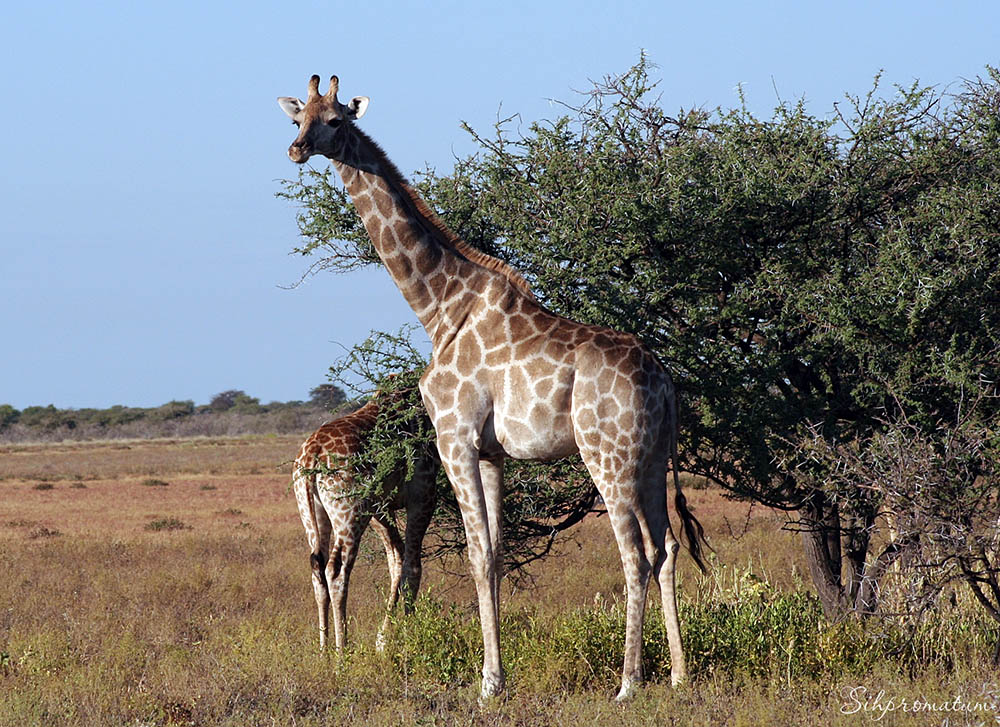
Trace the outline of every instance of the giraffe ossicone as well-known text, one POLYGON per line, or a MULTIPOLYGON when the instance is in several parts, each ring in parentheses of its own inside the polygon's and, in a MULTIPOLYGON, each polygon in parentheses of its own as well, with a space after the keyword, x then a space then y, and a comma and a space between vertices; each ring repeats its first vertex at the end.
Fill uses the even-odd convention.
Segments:
POLYGON ((671 656, 671 681, 677 685, 686 675, 675 592, 676 541, 667 511, 667 460, 674 461, 675 504, 692 553, 699 565, 703 530, 686 506, 677 475, 677 412, 674 382, 652 352, 631 334, 576 322, 552 313, 536 301, 523 277, 507 264, 472 248, 444 225, 383 152, 353 121, 368 107, 367 97, 356 97, 346 107, 337 100, 338 81, 321 97, 314 75, 307 102, 285 97, 278 102, 300 129, 287 154, 300 164, 316 153, 328 157, 338 171, 384 265, 429 335, 434 351, 419 388, 436 433, 439 454, 460 505, 467 538, 471 571, 476 584, 484 646, 481 693, 486 698, 506 688, 499 643, 499 587, 502 563, 501 508, 504 458, 551 460, 579 452, 606 505, 621 556, 627 589, 625 652, 619 699, 627 698, 642 680, 641 637, 649 579, 659 585, 671 656))

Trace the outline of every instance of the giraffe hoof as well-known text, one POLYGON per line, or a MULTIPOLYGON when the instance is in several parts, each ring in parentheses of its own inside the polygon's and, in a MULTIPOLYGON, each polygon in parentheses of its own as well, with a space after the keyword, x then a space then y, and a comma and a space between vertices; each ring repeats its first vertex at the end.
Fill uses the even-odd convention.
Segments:
POLYGON ((639 683, 632 680, 624 680, 621 688, 617 696, 615 697, 615 701, 620 704, 631 700, 636 694, 639 683))
POLYGON ((496 698, 503 694, 505 687, 504 678, 500 676, 484 674, 481 685, 481 689, 479 701, 480 706, 488 705, 496 698))

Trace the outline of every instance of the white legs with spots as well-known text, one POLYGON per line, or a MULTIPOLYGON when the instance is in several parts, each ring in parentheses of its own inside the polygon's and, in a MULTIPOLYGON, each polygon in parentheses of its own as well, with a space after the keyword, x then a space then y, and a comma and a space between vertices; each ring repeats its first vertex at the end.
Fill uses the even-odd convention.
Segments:
POLYGON ((629 699, 643 680, 642 659, 642 634, 648 589, 651 578, 658 584, 671 657, 671 682, 675 687, 686 678, 686 667, 681 638, 675 587, 675 572, 679 544, 672 531, 666 504, 666 469, 660 461, 650 462, 645 487, 634 481, 618 480, 616 496, 611 498, 606 477, 598 467, 587 465, 607 504, 609 516, 621 556, 627 591, 625 649, 621 688, 616 699, 622 701, 629 699))
MULTIPOLYGON (((490 461, 478 459, 478 452, 470 448, 450 460, 441 458, 459 503, 466 535, 471 572, 476 586, 484 648, 481 695, 484 699, 502 694, 505 687, 505 678, 501 659, 499 637, 499 586, 502 575, 502 517, 503 471, 502 460, 490 461)), ((451 452, 456 449, 438 432, 439 452, 451 452)))

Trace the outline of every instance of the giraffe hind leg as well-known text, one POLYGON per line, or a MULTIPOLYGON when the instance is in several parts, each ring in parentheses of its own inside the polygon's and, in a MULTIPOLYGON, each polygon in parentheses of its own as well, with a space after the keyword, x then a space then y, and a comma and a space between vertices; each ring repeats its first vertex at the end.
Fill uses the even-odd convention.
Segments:
POLYGON ((370 520, 370 516, 352 508, 348 513, 339 515, 335 523, 333 541, 330 558, 326 568, 326 579, 329 586, 333 612, 335 645, 339 654, 345 646, 347 635, 347 601, 350 576, 359 550, 361 537, 370 520))
POLYGON ((320 637, 320 649, 325 650, 327 643, 329 616, 329 609, 331 601, 329 588, 326 578, 326 570, 328 559, 327 554, 321 550, 310 554, 310 561, 314 593, 317 606, 320 637))
POLYGON ((315 477, 299 473, 292 482, 300 515, 310 549, 309 559, 312 585, 317 609, 320 649, 326 649, 330 598, 330 594, 325 572, 328 557, 331 529, 331 522, 317 495, 315 477))
POLYGON ((622 701, 631 697, 637 687, 643 680, 642 657, 642 634, 649 581, 655 567, 648 557, 643 530, 642 516, 631 504, 620 501, 608 502, 608 511, 620 553, 626 586, 626 610, 625 643, 621 687, 616 699, 622 701))
POLYGON ((658 452, 652 458, 640 457, 627 467, 613 467, 613 457, 602 457, 600 450, 583 448, 581 452, 584 462, 605 502, 620 554, 627 591, 625 646, 621 686, 616 699, 622 701, 629 699, 643 680, 642 657, 642 635, 648 590, 651 577, 655 579, 660 589, 671 652, 672 678, 675 684, 683 676, 684 670, 674 592, 674 573, 677 545, 670 527, 666 506, 665 458, 658 452))
POLYGON ((680 545, 673 532, 668 513, 665 484, 666 478, 665 468, 654 467, 651 475, 644 480, 644 488, 640 495, 644 539, 646 543, 647 555, 653 567, 652 574, 659 588, 671 662, 671 682, 674 687, 678 685, 686 678, 686 666, 681 637, 676 594, 676 563, 680 545))
POLYGON ((401 588, 404 554, 404 545, 396 527, 390 519, 375 514, 370 522, 382 541, 385 550, 390 579, 385 615, 376 637, 376 650, 380 652, 384 650, 388 631, 391 623, 391 616, 395 609, 401 588))

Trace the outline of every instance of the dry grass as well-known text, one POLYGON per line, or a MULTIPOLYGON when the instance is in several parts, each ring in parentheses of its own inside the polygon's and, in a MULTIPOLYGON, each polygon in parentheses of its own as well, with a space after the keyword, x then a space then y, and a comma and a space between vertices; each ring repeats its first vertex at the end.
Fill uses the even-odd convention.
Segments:
MULTIPOLYGON (((460 561, 427 564, 424 583, 430 595, 412 620, 401 619, 388 654, 372 650, 387 581, 381 547, 370 536, 351 582, 349 651, 343 659, 318 655, 307 551, 286 474, 273 472, 274 465, 295 455, 298 437, 158 443, 132 442, 128 451, 111 444, 5 448, 0 457, 0 559, 6 576, 0 580, 0 725, 146 725, 493 724, 497 725, 870 724, 877 712, 842 713, 853 686, 901 699, 972 700, 980 686, 997 680, 984 663, 957 660, 900 674, 897 662, 841 674, 792 675, 780 659, 759 673, 728 670, 710 661, 684 689, 673 690, 657 680, 626 708, 613 704, 615 674, 574 641, 560 654, 550 645, 601 618, 613 616, 623 588, 618 556, 605 518, 588 518, 534 573, 534 587, 505 590, 505 636, 511 691, 505 700, 479 707, 476 692, 478 631, 472 590, 460 561), (182 523, 186 529, 147 529, 157 521, 182 523), (146 478, 162 478, 169 486, 143 487, 146 478), (33 489, 43 472, 53 489, 33 489), (424 645, 416 650, 408 646, 415 633, 424 645)), ((679 576, 687 610, 719 598, 729 572, 749 572, 785 591, 801 590, 805 579, 796 535, 780 531, 781 515, 727 501, 717 490, 688 490, 689 499, 712 538, 721 565, 715 580, 699 578, 686 558, 679 576)), ((941 725, 943 717, 893 710, 877 724, 941 725)))
POLYGON ((287 470, 305 435, 264 435, 258 436, 139 440, 112 440, 93 442, 67 442, 52 444, 41 443, 0 445, 0 480, 40 480, 45 481, 111 479, 162 476, 175 474, 222 475, 274 473, 287 470))

